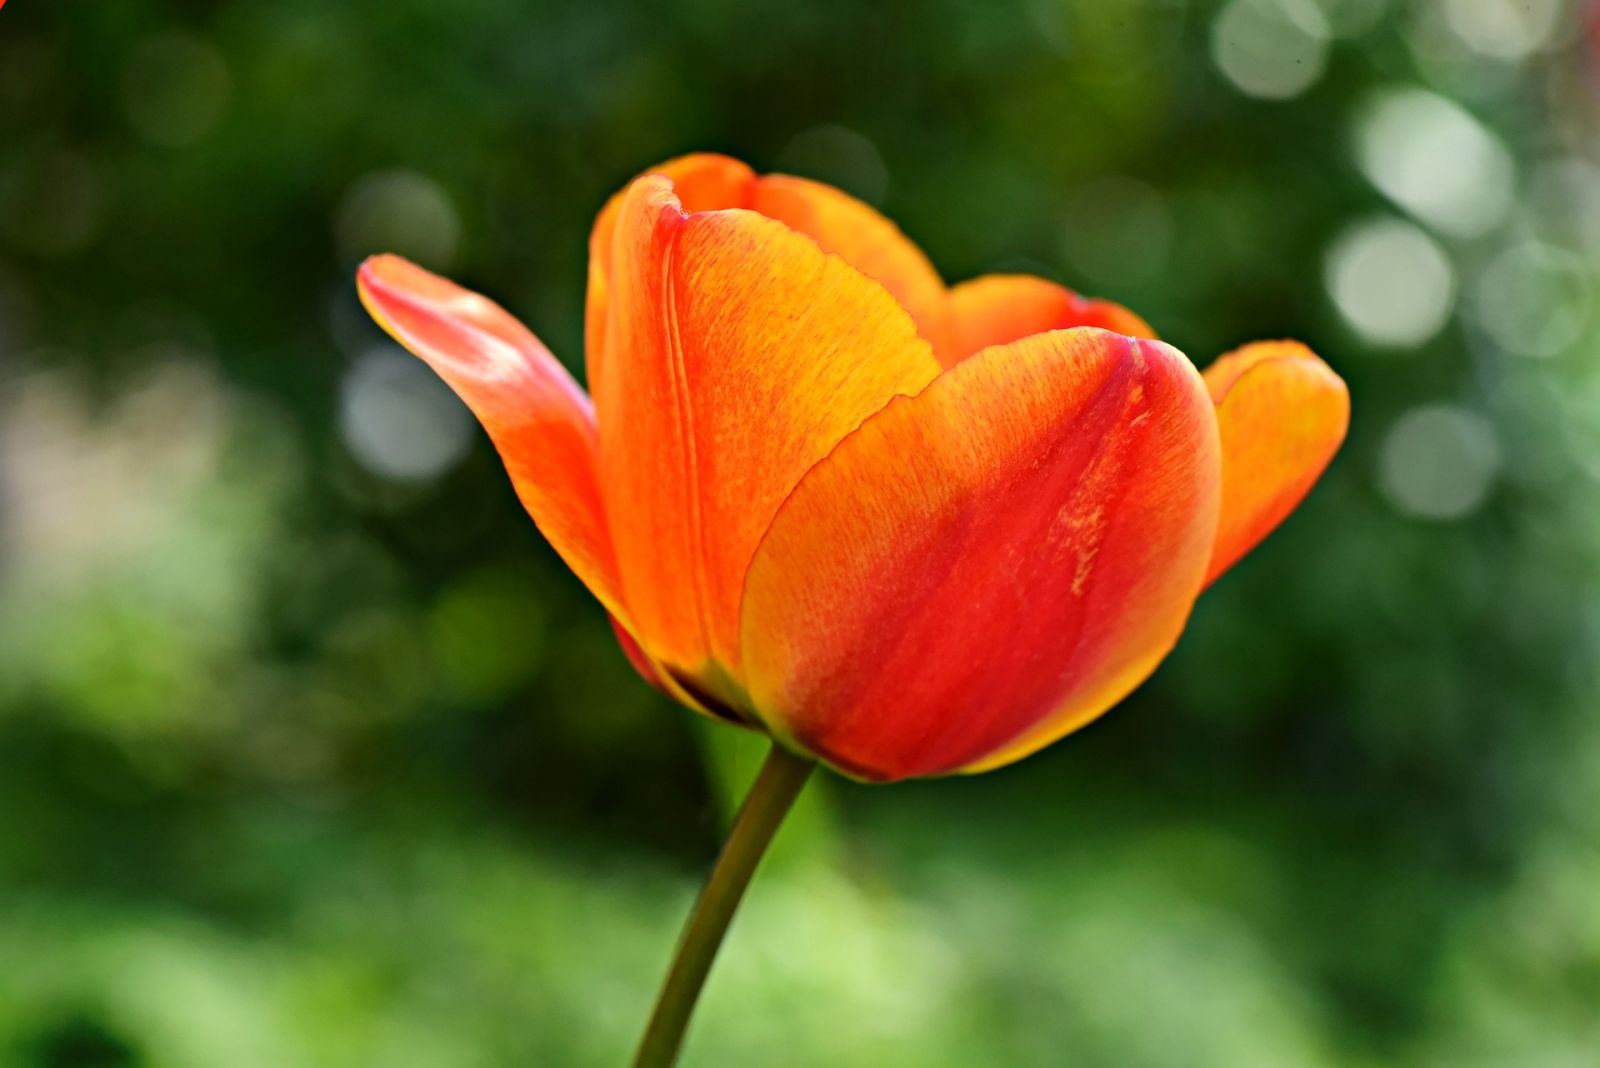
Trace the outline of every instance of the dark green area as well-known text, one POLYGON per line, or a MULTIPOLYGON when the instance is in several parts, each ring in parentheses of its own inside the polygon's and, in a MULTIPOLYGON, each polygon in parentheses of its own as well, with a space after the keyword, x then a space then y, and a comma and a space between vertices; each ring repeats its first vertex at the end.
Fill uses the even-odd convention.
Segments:
MULTIPOLYGON (((1253 337, 1302 337, 1349 381, 1356 407, 1349 443, 1302 510, 1203 598, 1175 655, 1121 710, 1037 757, 984 777, 870 789, 820 775, 755 887, 710 985, 687 1065, 1137 1067, 1590 1065, 1600 1049, 1600 614, 1600 368, 1593 297, 1600 252, 1597 85, 1575 12, 1552 2, 1356 0, 1021 0, 909 3, 205 2, 10 0, 0 28, 0 1068, 621 1065, 730 806, 761 758, 760 741, 673 708, 630 673, 597 606, 537 535, 486 441, 428 381, 406 375, 353 299, 360 256, 392 247, 498 298, 579 370, 587 228, 603 199, 650 163, 697 148, 830 180, 878 202, 951 278, 1026 269, 1131 305, 1200 364, 1253 337), (1453 102, 1512 171, 1499 206, 1390 200, 1361 163, 1372 108, 1407 87, 1453 102), (1340 309, 1340 242, 1376 219, 1441 252, 1451 279, 1442 329, 1389 345, 1340 309), (1285 100, 1240 91, 1239 55, 1287 85, 1300 62, 1327 65, 1285 100)), ((1429 300, 1422 278, 1399 272, 1399 320, 1429 300)))

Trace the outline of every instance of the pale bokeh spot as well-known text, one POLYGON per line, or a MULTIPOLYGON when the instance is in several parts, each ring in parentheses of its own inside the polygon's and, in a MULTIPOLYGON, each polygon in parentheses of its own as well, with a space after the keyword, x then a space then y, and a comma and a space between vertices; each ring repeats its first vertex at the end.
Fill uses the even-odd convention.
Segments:
POLYGON ((1232 0, 1218 15, 1212 27, 1211 49, 1214 62, 1231 83, 1243 93, 1261 99, 1282 100, 1301 95, 1321 78, 1326 66, 1330 29, 1322 10, 1309 0, 1232 0))
POLYGON ((1406 348, 1418 346, 1436 336, 1450 316, 1455 296, 1455 273, 1449 259, 1435 241, 1415 225, 1396 219, 1382 219, 1352 226, 1335 243, 1325 260, 1325 284, 1334 303, 1348 325, 1368 343, 1380 347, 1406 348))
POLYGON ((424 363, 390 344, 369 349, 349 370, 342 385, 340 424, 345 442, 356 459, 372 473, 394 481, 413 482, 434 478, 460 460, 471 445, 472 423, 464 406, 424 363))
POLYGON ((1562 10, 1561 0, 1444 0, 1449 27, 1474 51, 1492 58, 1514 61, 1523 59, 1547 46, 1553 38, 1562 10))
POLYGON ((1578 341, 1589 318, 1592 296, 1592 278, 1576 255, 1549 245, 1529 241, 1504 250, 1491 261, 1479 276, 1474 295, 1474 309, 1478 319, 1500 347, 1514 354, 1533 357, 1550 357, 1564 352, 1578 341))
POLYGON ((1363 172, 1375 186, 1398 205, 1430 225, 1453 236, 1468 237, 1482 235, 1503 220, 1513 200, 1516 165, 1499 139, 1467 111, 1444 97, 1418 88, 1390 90, 1375 100, 1361 116, 1357 135, 1358 161, 1363 172))
POLYGON ((1482 415, 1453 404, 1432 404, 1413 408, 1402 415, 1386 435, 1380 453, 1378 479, 1380 488, 1395 510, 1412 517, 1431 520, 1455 520, 1472 514, 1484 504, 1502 466, 1501 448, 1493 426, 1482 415))
POLYGON ((436 271, 446 270, 455 262, 461 235, 461 221, 449 196, 436 181, 415 171, 400 169, 371 173, 355 183, 345 195, 337 212, 336 231, 342 253, 352 261, 383 252, 395 253, 436 271))

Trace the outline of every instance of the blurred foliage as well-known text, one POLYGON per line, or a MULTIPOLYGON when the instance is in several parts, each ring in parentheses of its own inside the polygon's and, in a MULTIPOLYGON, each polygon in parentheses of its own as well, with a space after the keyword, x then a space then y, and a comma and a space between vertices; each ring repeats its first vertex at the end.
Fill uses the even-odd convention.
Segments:
POLYGON ((1599 80, 1578 0, 942 0, 890 3, 243 2, 10 0, 0 17, 0 899, 0 1067, 620 1065, 759 741, 671 709, 630 673, 596 607, 522 515, 494 455, 449 396, 364 321, 350 279, 361 255, 390 247, 499 297, 578 369, 587 227, 601 200, 644 165, 698 147, 834 181, 882 205, 951 277, 1022 268, 1131 304, 1199 362, 1253 336, 1302 336, 1350 380, 1356 408, 1350 443, 1300 514, 1204 598, 1176 655, 1122 710, 1041 756, 986 777, 874 789, 819 780, 757 885, 712 981, 686 1063, 863 1066, 1592 1066, 1600 1043, 1600 619, 1599 80))

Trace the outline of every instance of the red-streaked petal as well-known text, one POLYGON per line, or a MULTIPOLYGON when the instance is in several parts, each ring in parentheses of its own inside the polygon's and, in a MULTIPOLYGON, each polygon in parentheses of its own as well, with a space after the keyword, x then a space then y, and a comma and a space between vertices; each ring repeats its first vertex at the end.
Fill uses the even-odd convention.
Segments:
POLYGON ((601 433, 601 471, 620 573, 637 638, 652 659, 720 700, 737 704, 738 605, 743 577, 758 539, 799 477, 859 423, 897 394, 916 392, 938 373, 937 362, 905 313, 883 288, 792 229, 747 210, 684 214, 666 178, 646 176, 631 187, 619 211, 612 254, 608 355, 593 386, 601 433))
POLYGON ((984 768, 1018 759, 1098 716, 1145 678, 1177 640, 1205 574, 1220 501, 1220 446, 1209 396, 1187 358, 1168 346, 1089 328, 1035 335, 963 361, 914 398, 894 400, 810 471, 780 509, 748 569, 742 615, 744 678, 754 709, 778 737, 854 775, 879 781, 984 768))
POLYGON ((939 354, 944 365, 951 366, 979 350, 1050 330, 1086 326, 1096 327, 1133 337, 1156 339, 1155 331, 1141 317, 1111 301, 1087 298, 1048 280, 1028 275, 987 275, 960 284, 949 290, 947 301, 947 347, 939 354))
POLYGON ((834 253, 883 286, 911 316, 923 337, 938 347, 942 346, 944 283, 922 250, 901 232, 895 224, 864 203, 831 186, 811 180, 785 175, 767 175, 756 181, 748 207, 813 238, 824 250, 834 253))
POLYGON ((627 619, 597 474, 598 435, 589 398, 539 340, 500 306, 394 255, 369 258, 358 271, 358 291, 372 317, 402 345, 427 362, 474 412, 500 453, 520 499, 551 545, 610 612, 627 619))
POLYGON ((1340 377, 1303 345, 1291 340, 1249 344, 1216 360, 1203 374, 1216 407, 1223 450, 1223 506, 1207 580, 1208 584, 1249 551, 1289 515, 1310 490, 1343 441, 1348 425, 1350 407, 1348 391, 1340 377))

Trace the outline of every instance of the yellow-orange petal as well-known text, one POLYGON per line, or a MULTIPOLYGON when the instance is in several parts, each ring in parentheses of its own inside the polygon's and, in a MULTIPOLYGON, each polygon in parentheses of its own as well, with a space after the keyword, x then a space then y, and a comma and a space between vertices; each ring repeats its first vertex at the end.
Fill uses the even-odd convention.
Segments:
POLYGON ((756 181, 747 206, 814 239, 823 249, 839 256, 885 288, 916 322, 919 333, 937 347, 942 347, 944 283, 922 250, 891 221, 866 204, 830 185, 789 175, 767 175, 756 181))
MULTIPOLYGON (((784 175, 757 176, 745 163, 714 153, 696 153, 672 159, 643 173, 660 174, 672 181, 682 207, 689 213, 745 207, 776 220, 805 235, 882 285, 908 312, 925 338, 942 347, 945 285, 925 255, 892 222, 866 204, 825 183, 784 175)), ((623 193, 618 193, 601 209, 591 234, 586 326, 588 374, 591 381, 597 376, 596 365, 605 358, 607 313, 612 236, 623 193)))
MULTIPOLYGON (((694 212, 747 206, 754 172, 744 163, 726 156, 710 153, 694 153, 667 161, 645 172, 663 175, 673 182, 675 191, 685 211, 694 212)), ((609 199, 597 216, 591 232, 585 318, 586 373, 591 382, 598 377, 598 367, 604 359, 609 298, 609 278, 614 229, 626 187, 609 199)))
POLYGON ((1098 716, 1145 678, 1177 640, 1205 574, 1220 501, 1220 449, 1214 415, 1201 378, 1182 354, 1164 344, 1087 328, 1034 335, 962 361, 914 398, 894 400, 810 471, 780 509, 748 569, 742 613, 744 679, 755 711, 778 738, 859 777, 880 781, 985 768, 1019 759, 1098 716))
POLYGON ((882 287, 780 223, 746 210, 685 214, 667 178, 651 175, 633 184, 618 211, 612 252, 608 355, 592 385, 600 428, 602 479, 621 580, 638 640, 650 658, 717 699, 736 703, 738 695, 725 684, 737 670, 738 606, 741 584, 754 547, 780 503, 803 474, 847 433, 896 394, 916 392, 938 373, 938 363, 908 317, 882 287))
POLYGON ((1350 407, 1348 391, 1342 379, 1302 344, 1293 341, 1272 341, 1249 344, 1218 359, 1203 374, 1216 408, 1223 450, 1223 506, 1207 579, 1210 583, 1256 545, 1294 510, 1324 470, 1346 436, 1350 407))
POLYGON ((1115 302, 1084 297, 1049 280, 1027 275, 987 275, 956 285, 947 292, 946 346, 938 355, 948 367, 985 348, 1007 343, 1044 331, 1085 326, 1098 327, 1129 336, 1155 340, 1157 335, 1145 320, 1115 302))
POLYGON ((503 459, 518 496, 549 543, 611 613, 627 619, 598 477, 598 435, 590 399, 534 334, 497 304, 398 257, 383 254, 366 260, 358 271, 358 292, 371 316, 402 345, 428 363, 473 411, 503 459))

